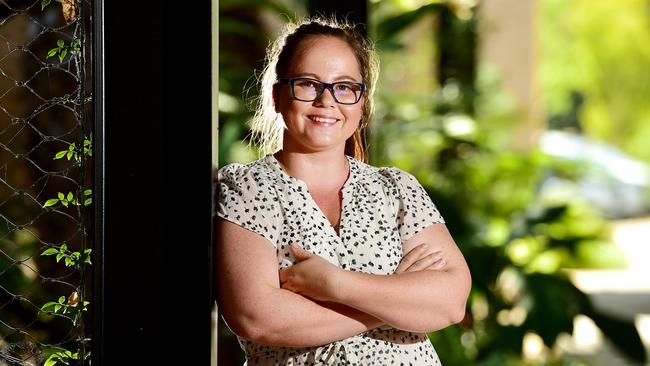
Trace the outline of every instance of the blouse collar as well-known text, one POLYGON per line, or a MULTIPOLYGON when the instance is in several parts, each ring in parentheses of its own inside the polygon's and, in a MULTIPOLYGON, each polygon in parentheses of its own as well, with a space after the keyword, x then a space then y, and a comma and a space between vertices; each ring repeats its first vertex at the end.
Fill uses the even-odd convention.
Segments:
MULTIPOLYGON (((274 156, 273 154, 267 154, 263 159, 267 164, 271 166, 274 171, 282 177, 284 181, 294 182, 307 188, 305 182, 288 174, 274 156)), ((351 156, 345 155, 348 161, 349 172, 347 181, 345 183, 342 188, 346 188, 355 182, 360 171, 359 162, 351 156)))

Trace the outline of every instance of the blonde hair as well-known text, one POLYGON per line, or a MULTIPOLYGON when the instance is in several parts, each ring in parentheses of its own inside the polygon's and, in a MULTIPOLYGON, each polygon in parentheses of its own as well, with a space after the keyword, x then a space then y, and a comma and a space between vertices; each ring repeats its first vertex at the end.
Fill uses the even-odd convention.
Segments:
POLYGON ((312 37, 321 36, 331 36, 346 41, 353 51, 359 63, 363 81, 366 85, 365 99, 359 127, 346 143, 345 153, 359 160, 367 162, 367 148, 366 137, 369 123, 372 118, 374 110, 373 98, 379 71, 379 61, 372 42, 351 24, 332 19, 318 17, 308 18, 296 23, 290 22, 285 25, 277 39, 271 43, 267 49, 266 62, 261 75, 258 81, 260 89, 255 108, 255 114, 250 123, 251 135, 251 141, 257 145, 259 152, 263 155, 272 154, 282 149, 283 131, 285 126, 281 116, 275 110, 275 105, 273 95, 275 87, 279 77, 284 77, 291 63, 294 56, 302 42, 312 37))

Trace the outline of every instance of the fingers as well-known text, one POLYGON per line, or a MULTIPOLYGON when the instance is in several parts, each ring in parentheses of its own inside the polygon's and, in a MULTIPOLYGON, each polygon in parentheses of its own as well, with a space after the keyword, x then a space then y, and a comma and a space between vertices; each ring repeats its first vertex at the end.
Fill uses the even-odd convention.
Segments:
POLYGON ((296 260, 301 261, 307 259, 313 255, 312 253, 305 250, 301 248, 301 247, 294 243, 293 242, 290 246, 290 250, 292 254, 296 260))
POLYGON ((443 257, 441 258, 436 261, 430 266, 426 268, 424 269, 426 270, 439 270, 443 269, 446 265, 447 264, 443 257))
POLYGON ((287 271, 286 269, 283 269, 279 270, 279 279, 280 285, 284 284, 287 280, 288 274, 287 276, 287 271))
POLYGON ((424 243, 417 246, 407 253, 402 259, 400 263, 394 273, 400 273, 405 272, 408 268, 414 264, 419 260, 425 257, 429 249, 427 244, 424 243))
POLYGON ((429 247, 426 243, 422 243, 414 248, 404 256, 394 273, 399 274, 397 273, 411 272, 425 270, 442 270, 447 264, 443 256, 442 250, 431 253, 429 247))
POLYGON ((426 269, 438 269, 443 267, 446 263, 442 257, 442 251, 437 251, 426 256, 420 259, 410 266, 405 270, 406 272, 413 271, 418 271, 426 269))
POLYGON ((293 276, 293 272, 292 272, 291 268, 284 268, 279 271, 279 274, 280 288, 292 291, 294 291, 293 288, 292 284, 295 279, 293 276))

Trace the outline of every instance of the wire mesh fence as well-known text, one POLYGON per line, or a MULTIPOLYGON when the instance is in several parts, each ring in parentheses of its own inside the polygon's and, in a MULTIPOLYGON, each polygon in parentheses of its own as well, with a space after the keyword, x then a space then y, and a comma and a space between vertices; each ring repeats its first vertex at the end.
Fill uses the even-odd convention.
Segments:
POLYGON ((91 294, 90 282, 92 237, 92 127, 90 38, 92 5, 89 1, 57 0, 12 1, 0 0, 0 365, 30 365, 85 364, 89 361, 90 343, 89 315, 91 294))

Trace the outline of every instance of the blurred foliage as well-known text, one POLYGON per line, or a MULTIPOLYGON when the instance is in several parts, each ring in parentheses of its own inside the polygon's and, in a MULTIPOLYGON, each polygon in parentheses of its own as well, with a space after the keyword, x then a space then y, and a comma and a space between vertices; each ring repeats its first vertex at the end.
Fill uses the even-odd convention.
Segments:
POLYGON ((538 32, 540 53, 544 56, 540 59, 540 85, 544 92, 546 108, 554 115, 567 113, 571 108, 572 92, 578 92, 584 99, 584 105, 578 118, 586 135, 615 145, 627 153, 650 162, 650 150, 647 146, 650 136, 650 111, 647 107, 647 102, 650 97, 650 74, 647 69, 650 64, 650 29, 648 25, 650 9, 647 0, 627 0, 622 2, 577 0, 573 1, 545 0, 539 2, 538 32))
MULTIPOLYGON (((535 149, 523 152, 511 150, 512 134, 520 119, 512 100, 500 85, 499 78, 489 67, 476 64, 476 19, 472 1, 418 1, 376 0, 369 3, 369 33, 377 43, 382 65, 377 95, 377 112, 371 128, 370 143, 371 164, 379 166, 393 165, 413 173, 425 187, 445 218, 448 226, 470 265, 474 286, 468 304, 468 315, 462 324, 429 334, 444 365, 579 365, 553 350, 559 337, 572 333, 574 316, 582 314, 592 318, 611 341, 632 360, 642 361, 646 356, 633 322, 613 318, 594 309, 588 298, 569 281, 565 268, 619 268, 625 265, 622 255, 611 242, 608 223, 600 212, 575 196, 559 191, 540 191, 541 182, 552 176, 577 180, 586 167, 574 162, 559 161, 535 149), (529 360, 522 356, 524 340, 533 337, 542 340, 546 350, 539 359, 529 360)), ((220 30, 220 82, 219 106, 220 128, 220 163, 250 161, 258 157, 242 140, 247 133, 246 124, 252 113, 245 105, 246 91, 254 95, 250 79, 261 66, 266 41, 259 34, 272 38, 272 29, 290 14, 265 6, 243 8, 220 4, 221 20, 234 26, 220 30), (251 38, 225 39, 239 36, 232 28, 252 28, 251 38), (247 52, 239 52, 245 39, 247 52)), ((236 343, 222 325, 220 342, 236 343)), ((227 357, 220 352, 220 361, 227 357)))

